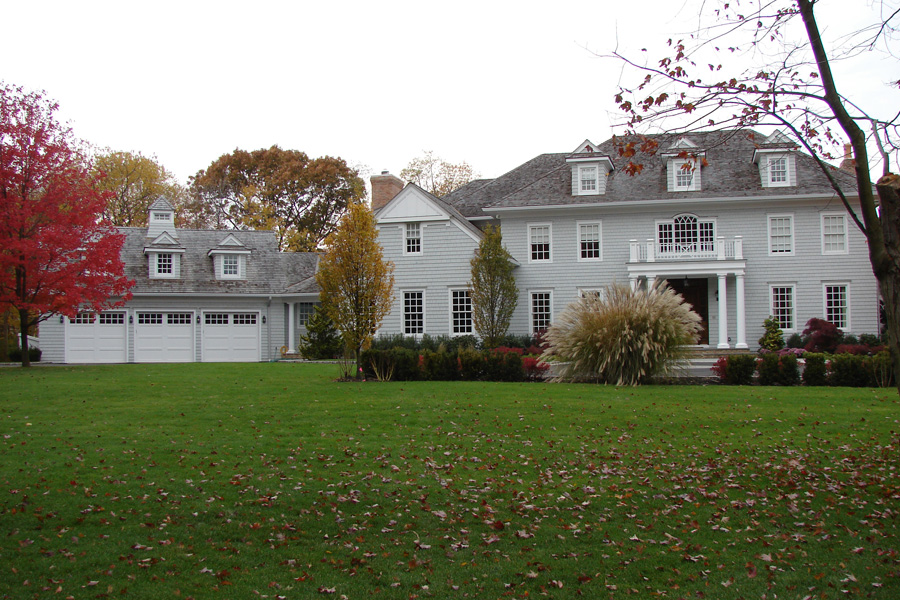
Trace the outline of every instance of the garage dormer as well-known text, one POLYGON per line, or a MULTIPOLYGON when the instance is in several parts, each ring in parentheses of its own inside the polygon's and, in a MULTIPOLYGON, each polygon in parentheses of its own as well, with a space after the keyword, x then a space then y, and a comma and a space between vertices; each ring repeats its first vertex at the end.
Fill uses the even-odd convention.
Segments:
POLYGON ((614 170, 614 166, 610 157, 598 151, 597 146, 586 139, 577 149, 566 158, 566 162, 571 166, 572 180, 572 196, 599 195, 605 194, 608 174, 614 170))
POLYGON ((181 258, 186 250, 170 232, 162 232, 151 241, 149 245, 144 248, 144 253, 148 259, 148 275, 150 279, 177 279, 181 277, 181 258))
POLYGON ((175 227, 175 211, 171 204, 163 197, 160 197, 149 206, 147 237, 154 238, 158 237, 161 233, 167 233, 172 237, 177 239, 178 236, 175 227))
POLYGON ((215 276, 217 280, 243 280, 247 278, 247 266, 248 258, 251 252, 234 234, 229 234, 215 247, 207 253, 213 260, 215 276))

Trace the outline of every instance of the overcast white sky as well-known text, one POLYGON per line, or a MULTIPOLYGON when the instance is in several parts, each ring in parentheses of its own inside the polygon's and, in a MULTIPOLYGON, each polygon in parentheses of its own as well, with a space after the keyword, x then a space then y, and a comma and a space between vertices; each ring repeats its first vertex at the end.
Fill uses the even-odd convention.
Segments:
MULTIPOLYGON (((496 177, 540 153, 572 151, 586 137, 598 143, 609 137, 616 109, 613 99, 620 77, 620 64, 593 56, 611 50, 617 42, 635 50, 685 30, 685 20, 696 19, 695 0, 510 2, 459 0, 451 3, 374 1, 159 1, 154 2, 1 0, 3 48, 0 79, 30 89, 42 89, 61 104, 60 117, 69 121, 77 136, 97 146, 152 155, 182 182, 235 147, 249 150, 276 145, 316 156, 340 156, 367 175, 387 169, 396 174, 426 148, 453 162, 468 161, 483 177, 496 177)), ((895 61, 886 71, 880 62, 874 75, 856 65, 854 86, 863 95, 883 95, 891 107, 900 103, 882 82, 898 76, 895 61)), ((869 0, 822 0, 821 24, 843 23, 872 4, 869 0)))

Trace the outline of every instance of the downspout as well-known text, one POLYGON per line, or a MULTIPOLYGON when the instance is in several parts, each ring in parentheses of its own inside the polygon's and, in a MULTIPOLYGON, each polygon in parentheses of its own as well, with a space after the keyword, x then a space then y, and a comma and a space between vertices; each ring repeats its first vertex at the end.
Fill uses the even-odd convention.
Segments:
MULTIPOLYGON (((272 326, 271 321, 270 308, 272 300, 272 296, 268 296, 267 300, 266 309, 267 338, 267 344, 271 347, 272 336, 271 335, 271 328, 272 326)), ((275 353, 272 353, 268 359, 270 363, 271 362, 275 361, 275 353)))

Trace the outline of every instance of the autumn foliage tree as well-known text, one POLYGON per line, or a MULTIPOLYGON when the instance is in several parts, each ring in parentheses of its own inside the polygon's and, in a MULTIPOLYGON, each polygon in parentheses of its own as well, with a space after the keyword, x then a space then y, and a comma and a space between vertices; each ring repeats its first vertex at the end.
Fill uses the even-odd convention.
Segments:
MULTIPOLYGON (((640 59, 615 51, 612 55, 641 76, 634 87, 622 87, 615 99, 625 116, 621 153, 628 161, 623 170, 632 174, 641 171, 640 153, 657 151, 652 139, 640 135, 650 130, 683 133, 699 129, 733 131, 754 128, 779 128, 816 160, 853 221, 867 238, 870 261, 884 302, 888 336, 896 373, 900 369, 900 177, 889 173, 891 156, 900 148, 898 79, 886 84, 883 93, 852 99, 853 89, 841 88, 831 65, 856 60, 870 61, 880 54, 895 57, 900 10, 885 1, 870 3, 871 19, 864 27, 846 31, 843 23, 831 24, 828 40, 824 39, 814 11, 823 5, 815 0, 752 0, 748 2, 697 2, 700 18, 706 25, 679 39, 670 39, 664 53, 654 60, 640 59), (850 142, 855 160, 856 188, 846 190, 829 166, 844 139, 850 142), (877 183, 877 196, 870 173, 880 161, 884 175, 877 183)), ((897 78, 896 71, 885 76, 897 78)))
POLYGON ((424 151, 423 156, 414 158, 400 173, 400 178, 417 185, 437 197, 441 197, 470 182, 479 176, 467 162, 451 163, 438 157, 431 151, 424 151))
POLYGON ((341 217, 349 205, 362 199, 365 194, 365 185, 355 170, 349 167, 343 159, 330 157, 310 158, 303 152, 272 147, 249 152, 238 149, 214 161, 207 169, 199 171, 190 181, 191 211, 205 221, 212 228, 275 230, 282 250, 315 251, 328 235, 334 232, 341 217))
POLYGON ((511 318, 517 304, 518 291, 513 273, 514 266, 511 255, 502 244, 501 228, 488 225, 471 261, 471 276, 470 291, 472 303, 474 329, 481 337, 485 347, 492 348, 500 344, 508 329, 511 318))
POLYGON ((364 202, 354 202, 349 206, 336 231, 325 240, 326 250, 320 261, 316 279, 321 289, 320 295, 322 306, 341 334, 345 348, 354 355, 357 377, 360 372, 360 352, 367 348, 383 319, 390 311, 393 301, 393 263, 384 260, 382 247, 377 241, 376 221, 373 212, 364 202))
POLYGON ((99 189, 110 193, 106 208, 103 212, 103 218, 111 224, 120 226, 147 227, 149 207, 158 197, 163 196, 177 207, 186 203, 186 191, 175 179, 174 175, 168 171, 155 160, 138 153, 115 151, 107 151, 94 157, 92 173, 97 180, 99 189))
POLYGON ((29 366, 27 330, 52 315, 60 314, 72 317, 81 309, 101 310, 129 299, 131 283, 124 276, 120 254, 123 238, 112 226, 100 220, 107 203, 107 196, 98 189, 89 168, 75 150, 75 141, 70 130, 59 123, 54 114, 59 107, 40 93, 26 92, 21 88, 0 83, 0 307, 12 306, 19 316, 23 366, 29 366))

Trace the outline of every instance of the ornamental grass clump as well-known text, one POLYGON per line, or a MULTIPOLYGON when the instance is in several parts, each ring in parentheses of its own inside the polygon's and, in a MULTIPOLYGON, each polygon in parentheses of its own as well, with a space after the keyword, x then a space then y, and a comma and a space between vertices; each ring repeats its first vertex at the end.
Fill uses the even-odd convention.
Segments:
POLYGON ((548 347, 541 359, 559 363, 557 381, 595 381, 619 385, 637 385, 654 376, 669 374, 684 354, 684 347, 698 342, 702 319, 681 296, 666 286, 664 282, 657 282, 648 290, 632 290, 629 286, 614 284, 607 287, 603 294, 589 294, 566 307, 547 331, 545 338, 548 347))

